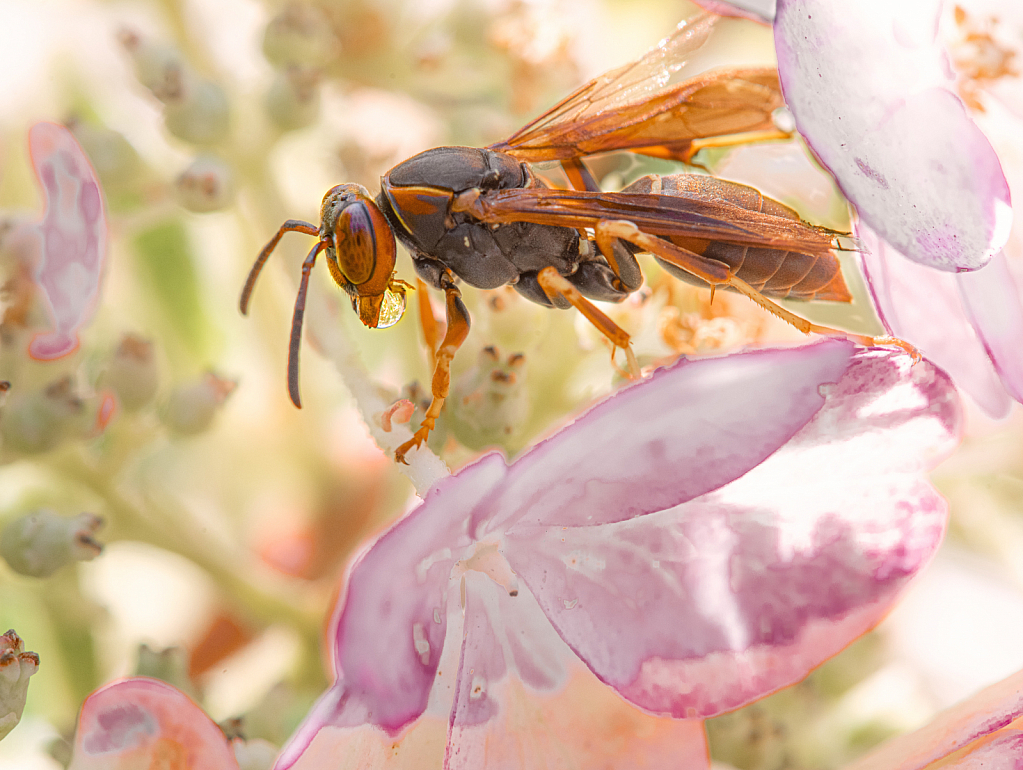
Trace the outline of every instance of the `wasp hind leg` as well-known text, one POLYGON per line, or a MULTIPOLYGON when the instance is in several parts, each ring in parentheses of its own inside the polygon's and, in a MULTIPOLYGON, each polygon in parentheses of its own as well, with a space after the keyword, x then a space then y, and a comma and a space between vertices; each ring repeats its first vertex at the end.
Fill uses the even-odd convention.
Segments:
POLYGON ((411 439, 399 446, 395 452, 395 461, 407 464, 404 458, 409 451, 422 445, 435 425, 450 390, 450 364, 455 354, 467 337, 470 326, 470 318, 467 310, 461 299, 461 294, 450 274, 444 274, 440 281, 445 292, 446 302, 447 327, 444 337, 436 351, 434 372, 431 387, 432 399, 420 426, 411 439))
POLYGON ((725 263, 700 255, 661 238, 642 232, 633 222, 625 220, 606 220, 597 224, 596 231, 598 243, 615 238, 627 241, 671 264, 680 268, 710 284, 712 290, 718 286, 730 286, 745 295, 759 306, 806 334, 814 333, 845 338, 863 346, 896 346, 909 353, 915 360, 919 360, 920 354, 912 345, 896 338, 886 336, 872 337, 816 324, 789 311, 737 277, 725 263))
POLYGON ((537 275, 537 281, 551 300, 556 303, 558 297, 572 305, 609 340, 615 348, 621 348, 625 353, 627 361, 627 375, 633 379, 639 379, 641 375, 639 366, 631 347, 630 336, 592 303, 566 278, 560 275, 554 267, 545 267, 537 275))

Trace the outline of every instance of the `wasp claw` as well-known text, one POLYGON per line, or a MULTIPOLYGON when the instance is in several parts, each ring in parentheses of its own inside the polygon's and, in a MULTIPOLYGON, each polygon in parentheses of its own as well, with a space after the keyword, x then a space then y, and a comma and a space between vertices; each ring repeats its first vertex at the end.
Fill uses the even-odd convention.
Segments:
POLYGON ((920 362, 923 357, 920 351, 910 343, 896 337, 886 335, 873 338, 873 344, 878 346, 895 347, 899 348, 912 357, 914 365, 920 362))
POLYGON ((419 448, 426 440, 429 434, 430 427, 422 427, 416 431, 412 438, 399 446, 395 452, 395 458, 396 462, 408 465, 408 463, 405 459, 405 455, 413 448, 419 448))

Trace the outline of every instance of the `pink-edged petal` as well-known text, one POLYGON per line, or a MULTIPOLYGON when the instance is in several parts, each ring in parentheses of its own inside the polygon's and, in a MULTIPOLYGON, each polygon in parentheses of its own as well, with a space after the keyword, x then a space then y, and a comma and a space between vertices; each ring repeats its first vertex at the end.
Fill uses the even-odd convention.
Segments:
POLYGON ((283 757, 274 768, 287 767, 297 770, 385 770, 437 770, 442 767, 447 737, 447 720, 438 715, 423 715, 397 737, 389 734, 380 728, 370 724, 342 727, 326 724, 313 735, 302 751, 286 764, 282 765, 283 757))
POLYGON ((332 623, 334 660, 338 678, 286 746, 276 767, 289 768, 324 726, 351 727, 368 724, 393 735, 421 715, 426 708, 436 676, 447 629, 447 596, 452 568, 470 542, 466 533, 471 511, 504 476, 508 468, 500 455, 492 454, 434 485, 420 506, 380 537, 353 566, 342 602, 332 623))
POLYGON ((798 680, 880 620, 908 580, 929 560, 944 534, 947 504, 926 481, 925 471, 955 446, 961 416, 955 391, 947 377, 925 361, 914 366, 909 356, 876 350, 862 352, 834 385, 823 386, 827 403, 791 441, 756 468, 725 487, 671 510, 617 524, 589 527, 517 526, 506 535, 501 551, 566 642, 598 676, 632 702, 653 712, 681 717, 709 716, 734 708, 798 680))
POLYGON ((1012 222, 1009 188, 994 150, 948 86, 946 61, 936 39, 939 0, 860 0, 854 3, 835 3, 828 0, 779 0, 774 28, 782 89, 798 128, 823 164, 830 170, 864 221, 905 256, 924 265, 948 271, 973 270, 983 266, 1006 242, 1012 222))
POLYGON ((474 518, 473 531, 481 538, 485 532, 522 525, 575 526, 617 522, 669 508, 718 488, 742 475, 769 456, 801 429, 824 404, 818 387, 842 376, 856 348, 846 341, 829 340, 798 348, 763 350, 719 358, 684 361, 612 396, 585 414, 568 429, 543 442, 514 463, 501 488, 495 491, 495 502, 474 518))
POLYGON ((944 770, 1023 770, 1023 730, 1015 729, 1006 729, 994 735, 987 741, 962 756, 941 763, 940 768, 944 770))
POLYGON ((718 15, 744 18, 763 23, 769 24, 774 20, 776 0, 733 0, 729 2, 722 0, 693 0, 696 4, 705 10, 718 15))
MULTIPOLYGON (((1012 401, 965 311, 958 281, 963 277, 946 274, 911 262, 879 238, 870 227, 860 222, 856 232, 866 248, 859 255, 877 312, 889 333, 914 345, 929 359, 949 372, 956 384, 969 394, 985 412, 994 417, 1003 417, 1008 414, 1012 401)), ((990 265, 977 273, 983 274, 990 265)))
POLYGON ((1023 767, 1023 753, 1012 754, 1008 749, 1021 746, 1019 731, 1011 728, 998 732, 1023 716, 1023 670, 942 712, 929 724, 917 731, 892 739, 845 768, 845 770, 872 770, 879 767, 888 770, 921 770, 976 742, 994 734, 997 740, 979 745, 988 751, 967 753, 966 758, 987 759, 992 764, 942 764, 941 767, 983 767, 987 770, 1023 767), (1017 764, 1006 764, 997 762, 1011 757, 1017 764))
POLYGON ((34 226, 40 245, 40 254, 35 269, 35 279, 40 292, 40 299, 51 320, 52 331, 35 335, 30 343, 29 352, 33 358, 44 360, 58 358, 75 350, 78 345, 77 331, 90 320, 98 300, 106 252, 106 223, 104 202, 99 182, 86 156, 69 130, 53 123, 36 123, 29 132, 29 144, 33 165, 43 191, 45 206, 42 220, 34 226))
POLYGON ((220 728, 186 695, 164 682, 147 678, 132 678, 110 684, 92 693, 82 706, 69 770, 133 770, 137 768, 159 768, 167 770, 238 770, 238 765, 229 743, 220 728))
POLYGON ((528 591, 513 596, 477 571, 465 574, 465 630, 445 770, 513 770, 542 767, 552 770, 563 768, 612 767, 622 770, 669 767, 678 770, 708 770, 709 762, 702 722, 651 716, 623 701, 586 670, 551 627, 528 591))
POLYGON ((964 308, 984 346, 1007 391, 1016 401, 1023 402, 1023 306, 1018 288, 1009 269, 1004 254, 1000 253, 983 269, 969 273, 958 274, 956 278, 964 308))

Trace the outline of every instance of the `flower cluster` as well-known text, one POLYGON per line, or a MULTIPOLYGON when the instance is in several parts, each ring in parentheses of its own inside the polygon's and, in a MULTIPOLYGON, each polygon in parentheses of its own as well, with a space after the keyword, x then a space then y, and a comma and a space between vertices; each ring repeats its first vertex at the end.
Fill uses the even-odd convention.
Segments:
MULTIPOLYGON (((393 164, 435 143, 484 145, 509 132, 575 81, 596 44, 574 40, 585 19, 549 2, 417 7, 402 0, 288 0, 251 23, 233 16, 249 42, 232 48, 217 7, 162 3, 163 22, 126 14, 104 28, 118 43, 126 86, 106 107, 99 86, 63 125, 35 122, 27 138, 42 199, 38 218, 9 215, 0 222, 0 265, 5 283, 0 331, 0 476, 11 491, 0 508, 0 612, 42 652, 43 673, 14 630, 0 637, 0 739, 22 721, 51 721, 61 733, 49 750, 69 770, 130 766, 240 770, 354 768, 680 767, 839 767, 972 767, 1017 756, 1023 707, 1019 673, 938 717, 929 726, 886 743, 821 699, 832 752, 814 762, 789 751, 803 736, 782 737, 776 763, 724 727, 807 677, 883 621, 949 535, 949 504, 930 477, 969 432, 957 387, 996 417, 1023 400, 1023 304, 1013 279, 1022 256, 1009 198, 1018 170, 1015 37, 968 5, 941 12, 937 0, 843 4, 825 0, 700 0, 710 11, 743 17, 730 29, 773 38, 782 89, 798 135, 776 144, 706 149, 697 160, 724 177, 750 163, 801 216, 856 235, 845 276, 857 301, 833 322, 865 339, 875 321, 920 352, 863 347, 835 338, 778 348, 789 337, 745 298, 685 286, 654 266, 641 289, 607 314, 629 331, 645 378, 628 385, 615 377, 602 337, 505 289, 464 293, 474 319, 441 421, 406 470, 386 459, 424 417, 429 363, 410 321, 373 335, 342 314, 349 300, 311 281, 306 323, 305 410, 294 414, 284 398, 282 352, 295 292, 263 291, 248 323, 236 317, 234 299, 261 241, 341 178, 371 185, 393 164), (186 609, 180 613, 129 566, 157 550, 186 576, 186 609), (813 218, 814 189, 766 170, 803 140, 820 167, 798 172, 836 190, 813 218), (119 605, 156 606, 174 629, 147 639, 119 605), (422 499, 409 510, 402 472, 422 499), (150 121, 118 121, 118 108, 150 121)), ((591 170, 606 188, 667 169, 660 160, 594 157, 591 170)), ((283 241, 271 269, 299 278, 300 236, 283 241)), ((430 298, 411 291, 426 337, 440 339, 430 298)), ((554 186, 558 170, 536 168, 554 186)))

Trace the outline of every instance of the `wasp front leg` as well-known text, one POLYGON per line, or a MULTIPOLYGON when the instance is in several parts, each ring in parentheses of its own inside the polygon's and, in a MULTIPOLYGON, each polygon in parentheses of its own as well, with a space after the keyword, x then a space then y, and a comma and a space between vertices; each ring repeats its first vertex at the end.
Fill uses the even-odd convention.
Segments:
POLYGON ((410 440, 402 444, 395 452, 396 462, 406 463, 405 456, 412 448, 417 448, 423 444, 434 427, 450 390, 450 364, 455 354, 467 337, 470 326, 470 317, 461 297, 460 291, 454 284, 454 280, 450 273, 444 273, 441 278, 442 287, 445 291, 447 324, 446 333, 436 353, 436 360, 431 387, 432 393, 432 400, 419 428, 410 440))

